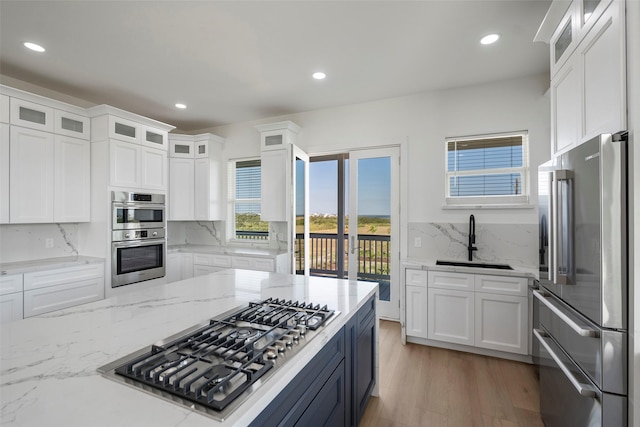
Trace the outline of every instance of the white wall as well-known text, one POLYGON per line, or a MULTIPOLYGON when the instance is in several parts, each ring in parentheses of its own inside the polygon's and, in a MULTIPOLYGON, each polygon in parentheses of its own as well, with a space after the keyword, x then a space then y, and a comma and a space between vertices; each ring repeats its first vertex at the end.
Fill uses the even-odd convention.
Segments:
POLYGON ((640 143, 640 26, 640 0, 627 0, 627 46, 628 128, 630 133, 629 154, 629 191, 630 199, 629 203, 630 215, 629 224, 630 228, 629 257, 629 366, 630 371, 629 394, 629 426, 640 426, 640 275, 640 147, 636 146, 640 143))
MULTIPOLYGON (((311 155, 346 151, 350 149, 388 145, 408 141, 408 159, 401 160, 408 166, 408 222, 465 222, 470 211, 444 210, 444 137, 522 130, 529 130, 532 186, 532 193, 537 194, 536 166, 550 158, 549 140, 550 128, 549 99, 545 94, 549 86, 547 74, 488 84, 424 93, 372 102, 290 115, 214 128, 209 131, 226 138, 225 153, 228 158, 258 156, 260 152, 258 133, 253 125, 284 120, 291 120, 302 127, 297 144, 311 155)), ((536 209, 520 210, 488 210, 481 215, 486 223, 508 223, 537 224, 536 209)))

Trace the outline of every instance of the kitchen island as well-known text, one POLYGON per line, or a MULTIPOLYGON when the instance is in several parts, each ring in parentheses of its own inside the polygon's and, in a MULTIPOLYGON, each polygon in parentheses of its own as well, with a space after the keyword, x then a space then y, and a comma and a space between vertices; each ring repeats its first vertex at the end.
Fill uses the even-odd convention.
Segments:
MULTIPOLYGON (((333 337, 342 332, 355 315, 377 293, 377 285, 372 283, 241 270, 225 270, 220 272, 116 296, 111 298, 2 325, 1 338, 0 395, 3 426, 88 426, 107 426, 248 425, 263 411, 269 412, 272 401, 291 384, 333 337), (246 401, 222 423, 186 408, 108 379, 99 374, 96 369, 149 345, 237 307, 269 297, 305 301, 328 306, 340 313, 270 378, 250 394, 246 401)), ((374 378, 377 377, 377 354, 374 354, 374 378)), ((372 347, 377 353, 377 343, 372 347)))

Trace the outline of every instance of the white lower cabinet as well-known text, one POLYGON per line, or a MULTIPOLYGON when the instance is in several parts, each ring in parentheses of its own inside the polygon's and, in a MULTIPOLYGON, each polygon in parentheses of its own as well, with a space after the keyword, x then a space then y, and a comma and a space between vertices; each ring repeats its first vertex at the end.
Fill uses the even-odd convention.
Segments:
POLYGON ((232 268, 265 271, 271 272, 275 272, 275 263, 274 259, 268 258, 257 258, 241 256, 232 256, 231 258, 232 268))
POLYGON ((478 347, 528 355, 528 318, 527 314, 528 306, 528 301, 526 297, 494 294, 475 293, 475 345, 478 347))
POLYGON ((405 269, 406 301, 406 335, 423 338, 427 338, 427 280, 427 271, 414 269, 405 269))
POLYGON ((473 346, 475 343, 475 317, 474 312, 475 308, 473 292, 433 288, 428 288, 428 337, 429 339, 473 346))
POLYGON ((21 319, 23 318, 23 274, 16 274, 14 275, 10 275, 0 276, 0 323, 21 319))
POLYGON ((96 263, 76 267, 72 267, 41 271, 24 274, 24 318, 103 299, 104 297, 104 263, 96 263))
POLYGON ((3 295, 0 295, 0 323, 23 319, 23 292, 18 292, 20 293, 15 293, 3 295))
POLYGON ((166 259, 166 269, 165 276, 167 283, 169 283, 177 281, 182 280, 181 269, 182 253, 168 253, 166 259))
POLYGON ((213 273, 223 270, 224 270, 224 268, 205 265, 198 265, 194 264, 193 269, 193 277, 196 277, 213 273))
POLYGON ((407 269, 405 273, 406 291, 406 332, 408 336, 524 355, 528 354, 529 319, 528 312, 528 279, 523 277, 460 273, 443 271, 424 271, 407 269))

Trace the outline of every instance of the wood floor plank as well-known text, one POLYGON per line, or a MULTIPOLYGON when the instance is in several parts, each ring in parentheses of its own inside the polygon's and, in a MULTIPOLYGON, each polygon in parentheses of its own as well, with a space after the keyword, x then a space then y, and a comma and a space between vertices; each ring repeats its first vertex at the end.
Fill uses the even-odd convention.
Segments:
POLYGON ((409 343, 403 346, 400 341, 400 326, 397 322, 380 321, 380 358, 379 397, 371 397, 359 426, 370 427, 411 427, 415 426, 444 427, 543 427, 539 412, 538 383, 533 366, 522 363, 409 343))

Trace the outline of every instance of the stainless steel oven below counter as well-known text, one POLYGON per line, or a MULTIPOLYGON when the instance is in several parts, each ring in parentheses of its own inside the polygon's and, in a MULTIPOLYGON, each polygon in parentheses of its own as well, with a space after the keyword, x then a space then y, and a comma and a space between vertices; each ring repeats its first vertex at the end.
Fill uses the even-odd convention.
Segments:
POLYGON ((152 279, 164 277, 166 272, 165 264, 166 248, 165 229, 143 229, 139 230, 117 230, 112 232, 112 288, 152 279))

